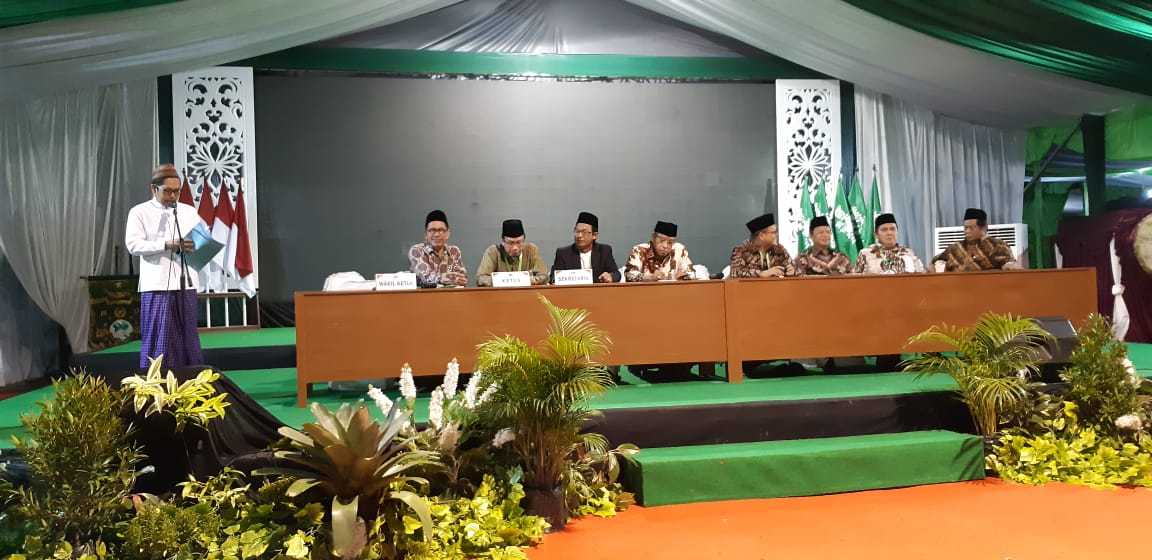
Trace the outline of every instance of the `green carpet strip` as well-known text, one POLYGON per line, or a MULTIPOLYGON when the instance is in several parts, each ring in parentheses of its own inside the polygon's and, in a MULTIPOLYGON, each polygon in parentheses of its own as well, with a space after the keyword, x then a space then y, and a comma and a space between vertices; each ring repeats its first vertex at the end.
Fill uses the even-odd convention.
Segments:
MULTIPOLYGON (((204 333, 200 335, 202 349, 245 348, 253 348, 267 346, 291 346, 296 344, 296 328, 263 328, 259 329, 204 333)), ((139 354, 141 347, 140 341, 135 341, 93 352, 97 354, 108 354, 131 353, 139 354)))
POLYGON ((943 431, 926 431, 893 434, 687 447, 644 449, 638 457, 639 466, 628 468, 625 485, 637 495, 640 504, 649 506, 742 499, 804 496, 982 479, 984 475, 982 440, 978 437, 943 431))

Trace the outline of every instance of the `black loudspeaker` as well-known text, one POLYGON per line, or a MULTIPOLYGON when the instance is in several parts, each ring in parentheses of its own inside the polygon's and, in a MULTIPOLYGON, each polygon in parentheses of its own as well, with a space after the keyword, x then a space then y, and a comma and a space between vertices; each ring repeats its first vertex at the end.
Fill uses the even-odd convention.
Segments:
POLYGON ((1037 317, 1033 319, 1040 327, 1053 336, 1056 340, 1044 344, 1039 353, 1041 358, 1040 373, 1040 380, 1047 383, 1060 382, 1059 373, 1068 363, 1070 356, 1078 344, 1075 329, 1067 318, 1061 317, 1037 317))

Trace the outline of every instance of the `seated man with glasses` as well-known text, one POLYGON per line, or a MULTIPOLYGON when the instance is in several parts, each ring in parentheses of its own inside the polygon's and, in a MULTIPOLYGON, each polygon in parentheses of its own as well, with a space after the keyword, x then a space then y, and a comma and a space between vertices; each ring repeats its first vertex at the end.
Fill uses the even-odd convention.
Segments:
POLYGON ((477 270, 476 284, 484 288, 492 286, 492 272, 527 271, 531 272, 531 281, 533 285, 541 285, 549 283, 549 273, 536 245, 525 241, 526 234, 521 220, 511 219, 504 221, 502 225, 501 243, 488 247, 483 255, 477 270))
POLYGON ((457 246, 447 244, 450 232, 445 213, 440 210, 432 210, 426 218, 424 242, 412 246, 409 251, 410 270, 416 274, 418 283, 422 287, 453 286, 463 286, 467 284, 467 274, 460 250, 457 246))
POLYGON ((557 249, 551 270, 553 274, 558 270, 591 269, 595 283, 611 283, 620 281, 620 274, 610 245, 598 243, 598 217, 588 212, 580 212, 573 232, 574 244, 557 249))

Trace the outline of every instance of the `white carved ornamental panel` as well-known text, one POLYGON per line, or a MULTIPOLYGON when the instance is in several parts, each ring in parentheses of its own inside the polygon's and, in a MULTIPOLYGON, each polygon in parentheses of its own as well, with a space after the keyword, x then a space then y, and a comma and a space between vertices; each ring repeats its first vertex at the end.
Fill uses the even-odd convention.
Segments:
POLYGON ((778 206, 776 215, 779 232, 779 242, 795 256, 797 250, 798 236, 807 234, 807 225, 801 208, 802 190, 805 184, 809 185, 809 200, 816 200, 818 186, 825 184, 825 199, 830 206, 834 203, 836 188, 841 169, 841 125, 839 91, 839 82, 834 80, 776 80, 776 123, 778 206))
MULTIPOLYGON (((258 202, 255 163, 255 137, 252 68, 218 67, 172 75, 172 97, 174 164, 188 180, 193 201, 199 210, 203 196, 210 196, 208 202, 216 209, 223 184, 227 186, 231 206, 235 210, 240 188, 243 192, 253 269, 253 285, 259 287, 258 227, 258 202)), ((201 277, 213 291, 238 289, 237 279, 224 275, 218 270, 201 277)))

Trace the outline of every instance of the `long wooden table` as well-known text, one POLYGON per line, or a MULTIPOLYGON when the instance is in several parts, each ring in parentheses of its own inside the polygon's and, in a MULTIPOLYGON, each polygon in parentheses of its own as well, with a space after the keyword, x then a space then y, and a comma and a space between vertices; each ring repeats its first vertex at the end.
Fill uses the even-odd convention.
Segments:
POLYGON ((613 339, 610 354, 599 358, 608 365, 696 362, 728 362, 728 381, 741 381, 743 360, 871 355, 935 349, 905 347, 907 338, 937 323, 972 325, 985 312, 1010 313, 1028 317, 1063 316, 1079 326, 1096 307, 1094 269, 1066 269, 943 274, 730 280, 510 288, 465 288, 386 292, 296 292, 298 406, 305 406, 310 383, 396 377, 405 362, 419 375, 441 374, 450 360, 457 358, 463 372, 473 369, 476 345, 495 335, 513 334, 533 344, 542 338, 548 320, 538 296, 543 295, 559 306, 589 309, 591 318, 613 339))
POLYGON ((549 316, 537 295, 543 295, 559 307, 588 309, 591 320, 605 330, 612 342, 608 356, 596 357, 608 365, 692 362, 724 362, 727 354, 724 311, 725 294, 723 281, 697 282, 506 288, 454 288, 385 292, 300 292, 296 293, 298 406, 304 406, 308 384, 316 382, 397 377, 403 364, 408 362, 416 375, 442 374, 450 360, 456 357, 463 371, 473 371, 476 345, 494 336, 514 335, 532 344, 543 339, 549 316))

